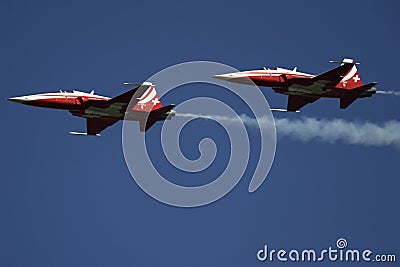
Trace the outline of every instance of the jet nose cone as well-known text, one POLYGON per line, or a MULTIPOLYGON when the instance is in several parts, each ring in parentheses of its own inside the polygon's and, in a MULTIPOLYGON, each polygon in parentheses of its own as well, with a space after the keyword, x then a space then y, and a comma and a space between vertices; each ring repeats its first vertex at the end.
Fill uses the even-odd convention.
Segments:
POLYGON ((27 98, 25 97, 11 97, 13 98, 9 98, 6 100, 13 102, 19 103, 23 103, 27 101, 27 98))
POLYGON ((218 75, 213 75, 212 77, 217 79, 224 80, 228 80, 232 78, 233 78, 233 74, 220 74, 218 75))

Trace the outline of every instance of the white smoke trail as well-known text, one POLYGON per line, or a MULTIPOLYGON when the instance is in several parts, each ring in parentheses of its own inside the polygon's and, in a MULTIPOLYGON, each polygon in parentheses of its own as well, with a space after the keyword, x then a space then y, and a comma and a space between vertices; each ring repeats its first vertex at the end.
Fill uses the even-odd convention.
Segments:
POLYGON ((400 147, 400 121, 388 121, 380 125, 369 122, 350 122, 342 119, 324 120, 318 120, 314 118, 305 118, 296 120, 282 119, 275 119, 278 134, 283 135, 306 142, 315 139, 325 142, 332 143, 339 141, 349 144, 353 144, 369 146, 393 146, 400 147))
POLYGON ((377 91, 376 93, 378 94, 391 95, 400 96, 400 91, 377 91))
MULTIPOLYGON (((293 139, 308 142, 314 140, 330 143, 335 143, 339 141, 348 144, 371 146, 394 146, 400 149, 400 122, 395 120, 385 122, 381 124, 377 124, 369 122, 352 122, 341 119, 335 119, 329 120, 304 117, 300 119, 275 118, 275 122, 277 130, 278 136, 287 136, 293 139)), ((230 123, 243 123, 252 126, 258 126, 257 120, 244 115, 240 116, 241 120, 219 115, 205 115, 185 113, 186 114, 178 114, 175 116, 211 119, 218 121, 224 121, 230 123)), ((259 118, 260 125, 261 127, 267 123, 269 123, 266 118, 259 118)))

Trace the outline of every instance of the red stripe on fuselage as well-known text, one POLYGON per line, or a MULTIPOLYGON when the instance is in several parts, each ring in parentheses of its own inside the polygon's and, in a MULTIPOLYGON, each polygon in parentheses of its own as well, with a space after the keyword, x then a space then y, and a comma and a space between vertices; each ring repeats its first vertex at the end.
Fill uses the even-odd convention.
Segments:
POLYGON ((101 97, 79 96, 63 96, 57 95, 48 94, 44 95, 38 95, 34 97, 46 96, 45 97, 47 98, 38 99, 34 99, 24 102, 24 104, 34 106, 48 108, 61 109, 70 110, 80 106, 82 101, 85 102, 89 100, 102 100, 106 101, 110 98, 105 97, 101 97), (51 97, 53 98, 48 98, 51 97))

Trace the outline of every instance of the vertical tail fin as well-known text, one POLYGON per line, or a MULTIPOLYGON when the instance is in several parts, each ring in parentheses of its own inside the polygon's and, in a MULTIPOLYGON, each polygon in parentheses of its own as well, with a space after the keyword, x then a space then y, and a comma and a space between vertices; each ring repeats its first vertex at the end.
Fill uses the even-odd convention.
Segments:
MULTIPOLYGON (((363 84, 357 69, 356 64, 353 65, 353 66, 346 74, 338 84, 340 88, 345 89, 353 89, 362 86, 362 84, 363 84)), ((341 62, 346 63, 354 63, 354 61, 355 60, 346 58, 341 62)))
POLYGON ((132 109, 134 111, 141 112, 138 114, 141 114, 138 119, 140 127, 140 131, 146 131, 153 126, 156 121, 161 120, 168 120, 175 115, 175 111, 170 111, 175 105, 170 105, 163 107, 158 95, 155 89, 155 85, 149 82, 146 82, 142 84, 149 86, 147 90, 141 95, 136 104, 132 109))
POLYGON ((146 82, 142 84, 145 85, 150 85, 149 87, 139 99, 138 103, 131 109, 137 111, 146 112, 148 113, 154 110, 161 108, 162 106, 161 102, 155 89, 155 85, 148 82, 146 82))

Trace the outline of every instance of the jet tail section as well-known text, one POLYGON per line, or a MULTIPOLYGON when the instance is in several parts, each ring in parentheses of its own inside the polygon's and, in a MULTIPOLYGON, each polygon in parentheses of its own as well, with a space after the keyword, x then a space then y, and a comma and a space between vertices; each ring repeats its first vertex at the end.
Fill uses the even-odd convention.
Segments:
POLYGON ((149 86, 145 92, 138 98, 138 102, 133 106, 132 110, 136 111, 145 112, 151 112, 152 110, 156 110, 162 107, 162 105, 160 101, 157 93, 155 89, 155 85, 148 82, 146 82, 142 85, 149 85, 149 86))
POLYGON ((352 64, 352 68, 345 74, 341 80, 338 85, 339 88, 346 89, 350 89, 350 90, 354 89, 363 85, 362 81, 355 63, 353 59, 349 59, 345 58, 343 61, 342 65, 348 63, 352 64))

